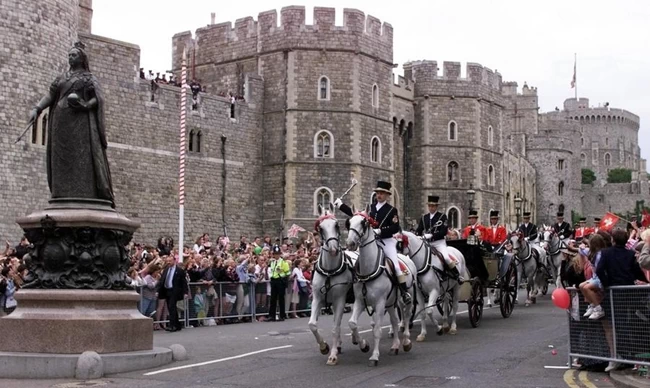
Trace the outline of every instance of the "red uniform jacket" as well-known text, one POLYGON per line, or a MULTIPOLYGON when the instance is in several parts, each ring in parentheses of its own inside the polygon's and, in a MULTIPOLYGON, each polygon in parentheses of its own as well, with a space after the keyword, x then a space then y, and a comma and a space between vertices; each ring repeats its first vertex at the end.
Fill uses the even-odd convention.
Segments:
POLYGON ((463 229, 462 239, 467 239, 470 234, 470 231, 473 229, 480 232, 481 237, 480 238, 482 241, 485 237, 485 227, 477 223, 473 225, 469 225, 463 229))
POLYGON ((593 228, 587 227, 583 227, 585 228, 576 228, 574 232, 574 236, 576 240, 580 240, 594 233, 595 232, 593 228))
POLYGON ((495 230, 492 225, 484 227, 484 231, 482 235, 482 240, 487 242, 492 245, 498 245, 502 243, 506 240, 507 236, 507 232, 505 226, 501 225, 497 225, 495 230))

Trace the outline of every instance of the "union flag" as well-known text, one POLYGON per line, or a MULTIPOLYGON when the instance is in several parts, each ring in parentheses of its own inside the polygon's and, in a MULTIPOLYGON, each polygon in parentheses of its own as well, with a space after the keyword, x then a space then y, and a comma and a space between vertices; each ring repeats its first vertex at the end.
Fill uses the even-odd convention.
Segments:
POLYGON ((618 222, 620 218, 614 214, 608 212, 601 220, 599 225, 599 229, 607 231, 611 231, 618 222))

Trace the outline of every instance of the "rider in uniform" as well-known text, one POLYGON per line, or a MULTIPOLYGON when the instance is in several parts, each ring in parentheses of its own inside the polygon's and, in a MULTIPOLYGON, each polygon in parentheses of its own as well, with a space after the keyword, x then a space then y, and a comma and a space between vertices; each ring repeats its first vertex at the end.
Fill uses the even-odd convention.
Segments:
POLYGON ((579 221, 579 226, 575 231, 575 238, 576 242, 579 242, 589 237, 595 231, 591 228, 586 226, 586 217, 582 217, 579 221))
MULTIPOLYGON (((378 227, 373 231, 381 240, 380 244, 386 257, 392 261, 398 280, 400 289, 404 303, 410 304, 412 300, 411 296, 408 292, 406 282, 406 277, 401 270, 398 259, 396 246, 398 242, 393 236, 401 231, 399 221, 398 210, 386 202, 391 193, 392 185, 388 182, 382 181, 378 181, 377 186, 374 190, 376 194, 377 203, 371 204, 369 216, 378 222, 378 227)), ((350 217, 354 215, 351 208, 342 202, 341 198, 337 198, 334 203, 337 208, 350 217)))
POLYGON ((519 225, 518 231, 522 233, 523 237, 529 241, 536 241, 538 238, 538 230, 536 224, 530 223, 531 213, 529 212, 523 212, 523 223, 519 225))
POLYGON ((463 239, 467 239, 471 235, 476 236, 480 240, 484 233, 484 228, 481 224, 477 222, 478 220, 478 212, 475 210, 470 210, 468 215, 469 225, 464 228, 462 236, 463 239))
POLYGON ((420 219, 415 234, 422 236, 441 254, 452 276, 458 278, 460 274, 456 266, 456 262, 452 260, 449 255, 445 238, 448 231, 448 221, 446 215, 437 211, 439 203, 439 196, 430 195, 428 198, 428 207, 429 213, 424 214, 420 219))
POLYGON ((552 228, 553 228, 554 232, 558 235, 561 240, 567 244, 569 239, 573 233, 572 229, 570 224, 564 221, 564 216, 562 212, 557 212, 557 223, 553 224, 552 228))
POLYGON ((601 219, 602 218, 596 217, 594 219, 594 227, 591 229, 593 229, 593 233, 597 233, 598 232, 601 219))
POLYGON ((499 211, 493 209, 490 213, 490 225, 485 228, 485 232, 483 236, 483 242, 485 246, 489 248, 490 251, 493 251, 505 241, 507 237, 507 232, 505 226, 498 224, 499 218, 499 211))

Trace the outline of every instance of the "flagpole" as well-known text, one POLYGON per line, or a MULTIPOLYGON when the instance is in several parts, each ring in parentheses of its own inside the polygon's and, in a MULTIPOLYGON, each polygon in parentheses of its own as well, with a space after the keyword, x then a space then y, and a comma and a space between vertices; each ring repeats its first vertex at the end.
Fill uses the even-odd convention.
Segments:
POLYGON ((183 263, 183 250, 184 244, 183 240, 184 234, 184 214, 185 192, 185 173, 186 151, 186 109, 187 79, 186 56, 186 52, 184 49, 183 54, 181 68, 181 92, 180 115, 180 133, 179 156, 179 229, 179 238, 178 242, 179 258, 179 262, 183 263))
POLYGON ((577 80, 577 53, 574 53, 574 69, 575 87, 575 97, 576 101, 579 101, 578 93, 577 80))

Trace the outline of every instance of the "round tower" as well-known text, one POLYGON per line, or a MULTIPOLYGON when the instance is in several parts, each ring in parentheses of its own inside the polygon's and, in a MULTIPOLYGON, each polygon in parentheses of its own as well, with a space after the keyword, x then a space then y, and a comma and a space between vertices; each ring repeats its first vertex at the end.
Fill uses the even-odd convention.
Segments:
MULTIPOLYGON (((3 38, 0 42, 0 83, 5 86, 0 89, 0 143, 5 145, 0 157, 0 173, 3 177, 3 193, 16 199, 12 203, 22 203, 23 206, 0 207, 0 219, 12 220, 46 204, 47 196, 42 193, 48 191, 45 174, 45 150, 44 141, 46 134, 33 135, 32 130, 28 131, 23 141, 14 145, 16 139, 26 127, 29 112, 43 95, 57 75, 65 70, 67 53, 77 37, 79 6, 78 0, 57 0, 37 1, 3 0, 0 4, 0 34, 3 38), (32 177, 25 181, 25 176, 32 177)), ((20 228, 10 222, 0 223, 0 236, 15 241, 21 234, 20 228)), ((40 116, 39 123, 44 119, 40 116)))

